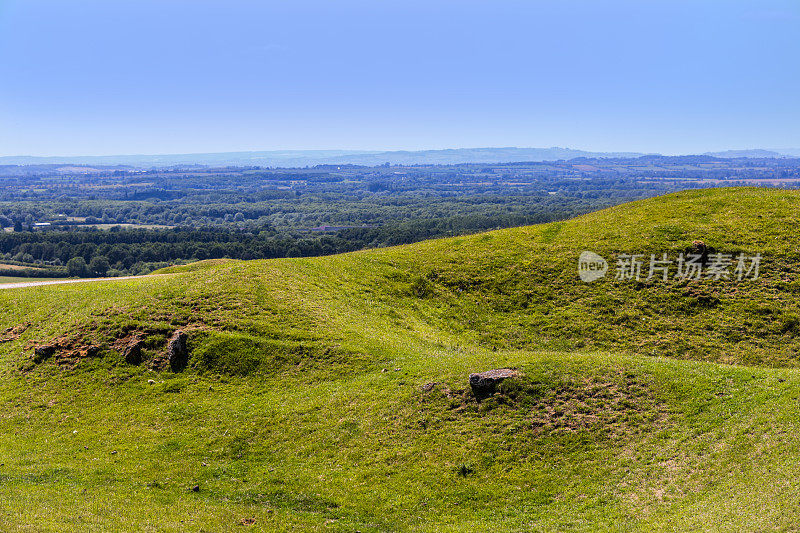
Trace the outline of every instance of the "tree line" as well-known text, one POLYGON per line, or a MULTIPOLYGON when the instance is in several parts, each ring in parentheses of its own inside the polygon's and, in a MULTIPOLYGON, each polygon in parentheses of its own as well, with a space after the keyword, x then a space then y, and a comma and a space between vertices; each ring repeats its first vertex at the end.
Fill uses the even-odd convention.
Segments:
POLYGON ((177 263, 216 258, 251 259, 320 256, 353 251, 365 248, 406 244, 434 237, 463 234, 497 228, 544 222, 564 218, 564 213, 544 212, 534 215, 475 215, 424 220, 411 220, 389 226, 378 227, 348 228, 330 233, 261 231, 255 232, 219 227, 204 228, 140 229, 113 228, 109 230, 60 231, 56 230, 0 233, 0 252, 4 263, 30 267, 26 271, 0 269, 0 275, 24 275, 34 277, 75 276, 79 277, 137 275, 177 263))

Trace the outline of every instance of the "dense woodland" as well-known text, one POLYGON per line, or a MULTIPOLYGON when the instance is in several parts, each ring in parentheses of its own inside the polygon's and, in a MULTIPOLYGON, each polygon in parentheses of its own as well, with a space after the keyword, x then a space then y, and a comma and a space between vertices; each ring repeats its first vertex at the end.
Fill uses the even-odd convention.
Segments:
POLYGON ((651 156, 632 159, 576 159, 568 161, 535 163, 396 166, 325 166, 297 169, 179 167, 163 169, 42 165, 0 167, 0 275, 40 277, 99 276, 146 273, 166 265, 222 257, 246 259, 324 255, 367 248, 409 243, 424 239, 562 219, 619 203, 686 188, 749 183, 793 188, 800 179, 800 159, 720 159, 704 156, 682 157, 651 156))

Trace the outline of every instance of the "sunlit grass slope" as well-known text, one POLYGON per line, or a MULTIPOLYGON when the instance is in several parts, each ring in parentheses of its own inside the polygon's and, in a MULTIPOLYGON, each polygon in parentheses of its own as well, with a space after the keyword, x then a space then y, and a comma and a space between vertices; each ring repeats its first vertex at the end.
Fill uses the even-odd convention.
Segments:
POLYGON ((617 207, 565 222, 316 259, 204 262, 133 280, 0 291, 0 351, 0 531, 150 531, 300 530, 341 531, 786 530, 800 522, 799 454, 798 291, 800 194, 751 188, 685 192, 617 207), (729 252, 762 253, 761 278, 747 281, 579 281, 577 255, 589 249, 610 259, 619 253, 680 253, 696 239, 729 252), (496 396, 479 404, 469 392, 468 373, 499 367, 518 367, 524 376, 504 382, 496 396), (192 355, 187 368, 179 373, 151 369, 175 329, 187 331, 192 355), (32 346, 54 343, 100 347, 95 357, 52 357, 35 363, 32 346), (144 339, 144 363, 128 365, 120 353, 120 342, 135 337, 144 339))

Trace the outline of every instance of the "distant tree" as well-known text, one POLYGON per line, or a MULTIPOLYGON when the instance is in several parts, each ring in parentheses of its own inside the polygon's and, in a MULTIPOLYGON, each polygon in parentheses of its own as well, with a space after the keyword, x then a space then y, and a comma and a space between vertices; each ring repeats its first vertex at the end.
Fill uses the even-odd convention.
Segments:
POLYGON ((67 271, 70 276, 85 277, 89 275, 89 270, 84 259, 81 257, 72 257, 67 263, 67 271))
POLYGON ((88 267, 89 271, 93 274, 101 277, 106 275, 110 267, 108 259, 104 256, 96 256, 91 259, 88 267))
POLYGON ((372 181, 367 184, 367 189, 371 192, 376 192, 388 190, 390 189, 390 185, 385 182, 376 181, 372 181))
POLYGON ((21 232, 23 229, 22 221, 18 219, 14 223, 14 232, 21 232))

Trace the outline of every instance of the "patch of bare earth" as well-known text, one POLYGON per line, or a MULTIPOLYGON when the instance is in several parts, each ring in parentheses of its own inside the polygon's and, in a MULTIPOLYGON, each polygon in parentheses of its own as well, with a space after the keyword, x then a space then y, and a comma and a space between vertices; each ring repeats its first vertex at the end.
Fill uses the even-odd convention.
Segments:
POLYGON ((26 349, 33 350, 32 360, 35 365, 49 359, 65 369, 73 369, 83 360, 89 357, 98 357, 113 351, 119 354, 127 364, 139 365, 143 364, 156 370, 164 370, 168 363, 167 347, 169 338, 176 330, 189 331, 208 328, 201 323, 175 325, 166 321, 173 316, 166 313, 156 313, 150 316, 154 321, 161 319, 161 322, 143 323, 132 319, 123 309, 111 309, 99 315, 100 318, 81 326, 77 326, 69 332, 50 340, 28 342, 26 349))
POLYGON ((20 265, 14 264, 0 263, 0 269, 5 270, 13 270, 17 271, 26 270, 35 270, 40 271, 45 269, 38 267, 34 266, 20 265))
POLYGON ((531 420, 536 433, 557 432, 570 432, 582 430, 598 431, 616 436, 628 433, 638 433, 666 420, 666 412, 664 406, 655 396, 647 384, 635 377, 627 376, 621 371, 610 376, 585 378, 579 381, 568 382, 548 392, 532 406, 531 420))
POLYGON ((614 438, 647 432, 665 423, 668 418, 667 408, 659 399, 646 379, 619 369, 602 376, 562 378, 556 383, 541 383, 523 376, 502 381, 493 395, 478 402, 469 389, 454 389, 443 383, 430 382, 420 387, 420 403, 429 405, 439 402, 453 413, 474 413, 483 414, 510 411, 529 420, 533 435, 540 435, 586 431, 614 438))
POLYGON ((10 342, 19 338, 21 334, 25 332, 31 324, 29 323, 23 323, 8 328, 1 333, 0 334, 0 343, 10 342))

